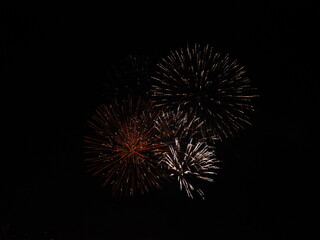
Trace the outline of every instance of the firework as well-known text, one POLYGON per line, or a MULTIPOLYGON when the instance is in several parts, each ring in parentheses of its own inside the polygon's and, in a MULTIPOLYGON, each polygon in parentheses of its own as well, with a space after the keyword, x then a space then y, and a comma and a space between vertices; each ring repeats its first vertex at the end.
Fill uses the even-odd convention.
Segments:
POLYGON ((204 199, 204 194, 202 190, 198 187, 191 183, 197 180, 203 180, 213 182, 212 176, 217 173, 213 172, 218 168, 216 165, 218 162, 215 157, 214 149, 203 142, 198 142, 194 144, 192 138, 186 145, 182 142, 175 138, 175 143, 169 147, 169 151, 163 152, 161 159, 161 163, 165 166, 171 177, 175 178, 178 182, 180 186, 180 190, 184 190, 189 197, 193 198, 193 192, 198 193, 204 199))
POLYGON ((159 132, 155 127, 154 120, 159 116, 160 112, 155 109, 150 101, 145 103, 139 99, 136 102, 133 98, 129 98, 121 102, 115 101, 109 105, 103 105, 99 107, 89 123, 90 127, 94 130, 95 135, 85 138, 86 147, 92 156, 86 160, 90 163, 89 171, 94 175, 99 175, 104 185, 108 184, 112 185, 113 192, 122 195, 135 195, 137 192, 143 194, 153 187, 160 188, 161 179, 165 177, 158 165, 159 161, 157 155, 169 146, 162 140, 165 135, 159 132))
POLYGON ((239 64, 236 60, 232 60, 228 54, 224 55, 218 52, 208 45, 203 46, 196 44, 192 47, 187 47, 178 51, 173 51, 158 63, 156 71, 152 77, 154 81, 151 91, 151 95, 158 105, 167 109, 176 109, 179 105, 182 111, 186 111, 199 117, 204 121, 210 133, 221 140, 225 138, 233 135, 235 131, 242 129, 245 125, 250 124, 249 117, 249 113, 253 111, 252 98, 257 96, 253 94, 254 90, 251 86, 250 81, 246 74, 244 67, 239 64))
POLYGON ((128 55, 130 56, 120 59, 112 65, 112 67, 107 70, 107 80, 109 81, 104 82, 105 87, 104 95, 108 97, 125 97, 129 95, 145 97, 150 88, 151 70, 153 67, 152 61, 150 57, 137 55, 128 55))

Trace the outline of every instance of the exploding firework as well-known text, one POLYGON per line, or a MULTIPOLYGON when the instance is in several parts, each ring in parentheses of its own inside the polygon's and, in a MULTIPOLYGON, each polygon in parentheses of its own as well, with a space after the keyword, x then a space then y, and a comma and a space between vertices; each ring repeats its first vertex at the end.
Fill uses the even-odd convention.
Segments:
POLYGON ((121 97, 125 97, 129 95, 145 97, 148 92, 150 88, 150 84, 151 74, 154 64, 155 65, 150 57, 137 55, 128 55, 130 56, 120 59, 113 64, 112 67, 107 70, 107 80, 104 84, 106 88, 104 90, 104 95, 108 98, 121 97))
POLYGON ((205 123, 210 133, 221 140, 225 138, 233 135, 235 131, 242 129, 245 125, 250 124, 249 117, 249 113, 253 111, 252 100, 256 96, 250 82, 245 70, 236 60, 232 60, 228 54, 224 55, 218 52, 215 52, 213 48, 207 45, 203 47, 196 43, 193 47, 189 47, 172 52, 158 63, 157 68, 152 78, 155 80, 151 90, 151 94, 157 105, 169 109, 174 109, 181 105, 181 110, 186 111, 200 117, 205 123))
POLYGON ((161 140, 166 136, 155 128, 154 120, 159 116, 160 112, 155 109, 150 101, 144 103, 140 98, 136 101, 131 98, 128 98, 120 103, 116 101, 107 106, 103 105, 99 107, 89 123, 90 127, 94 130, 95 135, 85 138, 86 147, 91 155, 87 160, 90 164, 89 171, 94 175, 100 175, 103 185, 110 184, 114 193, 121 195, 135 195, 137 192, 143 194, 153 187, 158 188, 161 186, 161 179, 165 179, 165 175, 159 166, 158 156, 169 144, 161 140))
POLYGON ((203 142, 198 142, 194 144, 192 139, 186 144, 182 143, 177 139, 175 139, 175 143, 169 147, 169 151, 164 152, 162 153, 161 162, 166 168, 171 177, 175 178, 178 182, 180 186, 180 190, 183 190, 187 193, 188 197, 193 198, 193 192, 198 193, 204 199, 204 192, 197 186, 192 183, 198 180, 203 180, 213 182, 213 175, 217 173, 213 172, 218 168, 217 164, 219 161, 215 159, 215 154, 214 149, 203 142))

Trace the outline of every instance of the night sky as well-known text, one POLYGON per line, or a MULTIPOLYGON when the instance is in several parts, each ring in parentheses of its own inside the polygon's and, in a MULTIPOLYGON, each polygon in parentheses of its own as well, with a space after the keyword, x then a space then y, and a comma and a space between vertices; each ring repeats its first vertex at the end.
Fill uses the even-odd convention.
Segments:
POLYGON ((307 211, 309 179, 310 164, 316 159, 310 154, 315 145, 309 136, 316 123, 315 116, 318 110, 315 106, 316 94, 319 88, 315 52, 316 34, 319 29, 315 19, 319 16, 319 4, 303 1, 301 5, 272 4, 263 2, 246 4, 223 1, 219 4, 201 5, 196 2, 175 6, 152 3, 130 6, 125 4, 113 5, 78 4, 74 5, 30 5, 1 8, 1 110, 3 150, 1 158, 0 239, 230 239, 290 239, 294 236, 308 233, 301 229, 301 224, 307 211), (84 161, 83 138, 88 132, 87 121, 96 108, 103 100, 103 83, 106 79, 106 71, 117 59, 133 54, 143 55, 157 58, 167 55, 170 51, 184 46, 188 43, 209 44, 237 59, 247 69, 249 77, 261 96, 254 103, 256 107, 252 120, 252 126, 217 146, 217 157, 223 161, 214 183, 203 183, 206 200, 197 199, 191 200, 176 185, 134 199, 112 196, 110 189, 100 187, 96 179, 87 172, 87 166, 84 161))

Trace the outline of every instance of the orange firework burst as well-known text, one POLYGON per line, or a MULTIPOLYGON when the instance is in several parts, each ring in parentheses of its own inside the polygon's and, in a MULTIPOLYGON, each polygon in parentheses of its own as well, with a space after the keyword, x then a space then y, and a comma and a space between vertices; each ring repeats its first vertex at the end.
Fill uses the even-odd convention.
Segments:
POLYGON ((139 192, 143 194, 153 187, 159 188, 161 180, 165 178, 165 174, 161 170, 158 165, 159 163, 157 155, 165 149, 168 145, 164 140, 165 134, 161 133, 155 127, 154 120, 159 116, 160 112, 155 109, 151 102, 144 102, 140 99, 136 100, 129 98, 121 102, 115 101, 111 104, 107 106, 103 105, 99 107, 89 123, 90 127, 94 129, 94 136, 85 137, 86 147, 92 156, 86 160, 90 163, 90 172, 94 175, 100 175, 104 185, 111 184, 114 193, 134 195, 139 192))

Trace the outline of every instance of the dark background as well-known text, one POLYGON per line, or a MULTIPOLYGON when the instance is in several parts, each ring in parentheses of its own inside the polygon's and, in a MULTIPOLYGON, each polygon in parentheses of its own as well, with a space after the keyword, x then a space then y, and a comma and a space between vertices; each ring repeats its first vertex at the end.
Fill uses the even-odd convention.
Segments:
POLYGON ((305 237, 308 231, 302 229, 302 223, 307 220, 306 216, 309 199, 308 189, 311 173, 311 162, 315 160, 310 151, 315 145, 310 137, 316 124, 315 116, 318 111, 314 104, 318 88, 316 60, 316 36, 319 26, 316 21, 319 15, 319 4, 303 1, 299 4, 269 3, 261 1, 249 4, 224 1, 218 4, 203 5, 192 2, 174 6, 157 3, 149 3, 131 6, 124 3, 99 5, 92 4, 60 5, 30 5, 1 8, 1 102, 2 138, 0 212, 1 239, 63 239, 290 239, 298 234, 305 237), (254 86, 258 88, 260 97, 255 103, 257 110, 252 120, 253 126, 217 147, 217 156, 224 161, 214 184, 204 184, 206 200, 191 200, 174 187, 133 199, 112 197, 109 190, 100 187, 95 179, 87 173, 82 146, 83 137, 87 130, 87 120, 101 100, 101 83, 106 79, 106 69, 118 58, 132 54, 160 57, 166 55, 169 51, 193 42, 208 43, 238 59, 247 69, 254 86))

